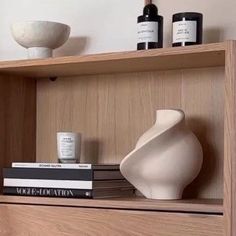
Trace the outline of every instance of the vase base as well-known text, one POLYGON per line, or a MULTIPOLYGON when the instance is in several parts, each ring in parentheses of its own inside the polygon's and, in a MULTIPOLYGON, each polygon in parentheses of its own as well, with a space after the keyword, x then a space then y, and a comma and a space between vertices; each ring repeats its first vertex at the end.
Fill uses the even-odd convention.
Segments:
POLYGON ((175 187, 166 187, 155 186, 150 189, 149 193, 144 196, 149 199, 164 200, 177 200, 182 199, 183 190, 175 187))

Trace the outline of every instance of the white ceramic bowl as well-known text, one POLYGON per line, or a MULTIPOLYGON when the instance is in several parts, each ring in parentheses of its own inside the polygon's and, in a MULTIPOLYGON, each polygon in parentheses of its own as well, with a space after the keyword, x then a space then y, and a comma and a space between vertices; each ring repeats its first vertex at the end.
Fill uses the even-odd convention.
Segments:
POLYGON ((70 27, 67 25, 61 23, 45 21, 25 21, 21 22, 17 22, 11 25, 11 30, 13 37, 17 43, 24 47, 28 49, 28 58, 43 58, 52 57, 52 50, 57 48, 61 46, 68 40, 70 33, 70 27))

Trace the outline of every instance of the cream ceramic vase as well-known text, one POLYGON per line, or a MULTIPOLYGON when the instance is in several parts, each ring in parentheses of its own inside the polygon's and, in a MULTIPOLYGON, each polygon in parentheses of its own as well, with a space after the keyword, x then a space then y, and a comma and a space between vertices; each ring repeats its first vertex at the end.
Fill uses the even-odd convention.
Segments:
POLYGON ((200 171, 203 159, 203 153, 201 145, 196 137, 185 125, 185 116, 183 111, 179 110, 158 110, 156 113, 156 122, 153 127, 141 136, 137 143, 135 149, 124 158, 120 166, 121 172, 125 178, 137 188, 146 198, 166 200, 181 199, 184 188, 196 178, 200 171))

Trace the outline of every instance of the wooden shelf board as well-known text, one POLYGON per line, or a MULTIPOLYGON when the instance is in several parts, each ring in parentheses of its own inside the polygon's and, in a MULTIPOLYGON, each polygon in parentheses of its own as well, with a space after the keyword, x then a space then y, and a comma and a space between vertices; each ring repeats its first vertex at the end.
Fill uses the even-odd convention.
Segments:
POLYGON ((74 199, 56 198, 34 197, 10 196, 0 196, 0 204, 24 204, 57 206, 76 207, 96 208, 117 209, 141 210, 154 211, 179 212, 204 213, 223 214, 223 201, 216 199, 205 199, 183 200, 167 201, 151 200, 138 197, 127 198, 95 199, 74 199))
POLYGON ((225 58, 226 42, 221 43, 207 44, 194 46, 170 48, 157 49, 140 51, 120 52, 102 54, 88 55, 82 56, 62 57, 46 59, 26 60, 10 61, 0 62, 0 74, 22 75, 28 77, 38 78, 43 77, 65 76, 82 75, 100 74, 109 73, 117 73, 136 72, 158 70, 181 69, 191 68, 225 66, 225 58))

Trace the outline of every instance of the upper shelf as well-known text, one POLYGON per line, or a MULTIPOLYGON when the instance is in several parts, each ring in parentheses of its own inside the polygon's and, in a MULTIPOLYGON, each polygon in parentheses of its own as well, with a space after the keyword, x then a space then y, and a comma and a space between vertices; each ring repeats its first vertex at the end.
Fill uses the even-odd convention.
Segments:
POLYGON ((144 71, 161 70, 195 68, 204 67, 225 66, 225 58, 226 42, 221 43, 207 44, 194 46, 170 48, 147 50, 141 51, 121 52, 90 55, 80 56, 62 57, 46 59, 24 60, 0 62, 0 74, 23 75, 23 76, 40 78, 41 77, 67 76, 112 73, 139 72, 144 71))

